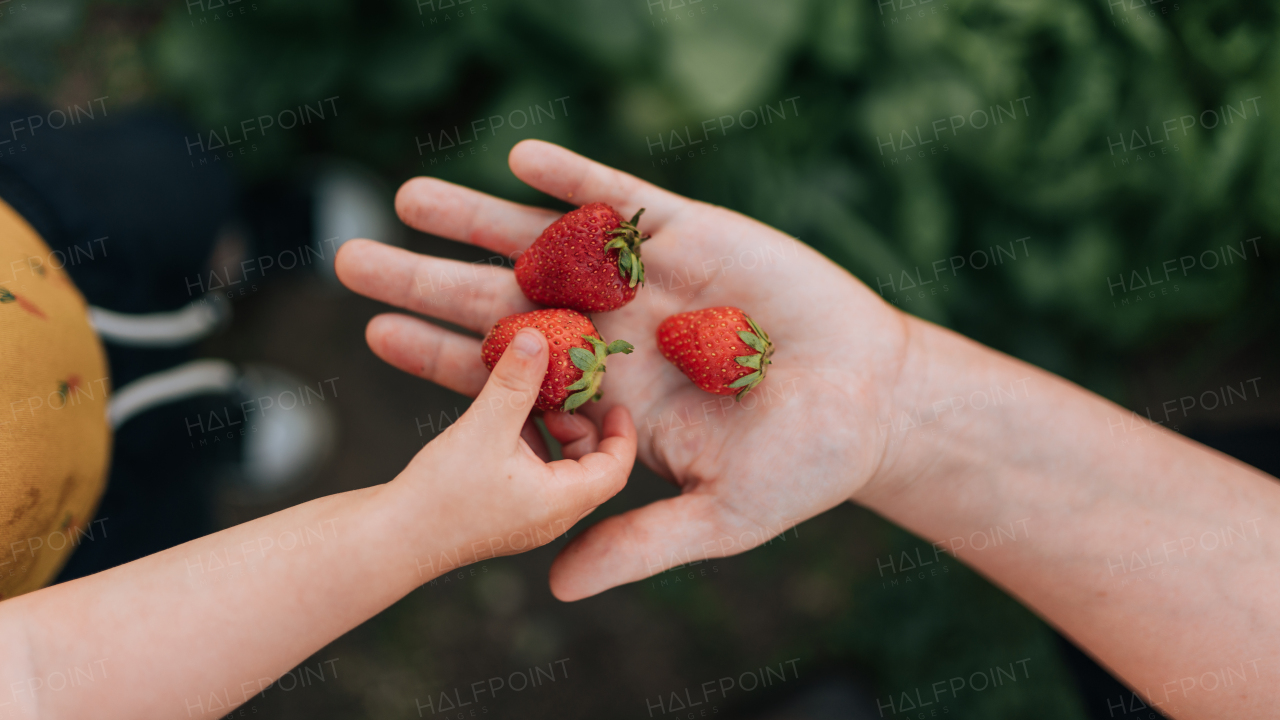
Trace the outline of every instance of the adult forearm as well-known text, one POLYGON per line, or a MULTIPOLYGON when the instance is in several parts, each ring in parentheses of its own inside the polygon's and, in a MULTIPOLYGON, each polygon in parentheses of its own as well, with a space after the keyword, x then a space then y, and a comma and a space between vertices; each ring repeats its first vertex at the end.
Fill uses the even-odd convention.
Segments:
POLYGON ((32 593, 0 604, 0 626, 26 627, 27 662, 8 671, 23 676, 0 678, 0 705, 9 704, 19 717, 58 718, 86 717, 155 718, 220 716, 269 687, 270 683, 336 637, 380 611, 430 577, 415 571, 412 533, 406 532, 403 505, 395 502, 392 484, 321 498, 197 540, 99 574, 32 593))
POLYGON ((879 429, 889 436, 882 472, 855 499, 946 549, 1012 592, 1092 653, 1160 709, 1175 717, 1236 717, 1277 705, 1280 662, 1280 576, 1276 572, 1280 549, 1275 528, 1280 516, 1280 485, 1271 477, 1186 439, 1055 376, 913 318, 910 351, 890 412, 879 429))

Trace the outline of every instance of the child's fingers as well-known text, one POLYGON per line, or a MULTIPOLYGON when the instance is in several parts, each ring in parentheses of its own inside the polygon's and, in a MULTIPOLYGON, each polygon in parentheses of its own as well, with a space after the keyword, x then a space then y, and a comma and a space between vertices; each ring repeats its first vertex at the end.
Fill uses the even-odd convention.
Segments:
POLYGON ((502 442, 504 438, 514 442, 519 436, 537 398, 548 364, 549 351, 545 337, 537 329, 525 328, 517 332, 503 355, 493 369, 487 382, 465 415, 469 435, 483 439, 485 443, 502 442))
MULTIPOLYGON (((694 492, 663 500, 604 520, 579 535, 563 548, 551 567, 550 583, 553 594, 561 600, 570 601, 588 597, 615 586, 645 578, 693 558, 702 559, 733 555, 755 547, 789 527, 791 523, 781 522, 775 527, 762 526, 733 513, 728 504, 711 494, 694 492)), ((602 421, 603 438, 597 451, 579 461, 594 475, 630 469, 636 448, 636 430, 629 414, 621 407, 614 407, 602 421)))
POLYGON ((562 447, 562 454, 565 459, 575 460, 597 450, 599 434, 595 424, 583 415, 558 412, 548 412, 542 417, 549 433, 562 447))
MULTIPOLYGON (((601 423, 603 438, 598 447, 598 454, 607 455, 626 465, 628 475, 634 462, 637 449, 637 431, 630 413, 625 406, 617 405, 607 411, 601 423)), ((582 464, 588 464, 588 458, 583 457, 582 464)))
POLYGON ((549 464, 557 478, 565 483, 562 490, 570 496, 564 502, 569 507, 594 508, 609 499, 624 487, 634 465, 637 447, 637 434, 629 412, 622 406, 616 406, 607 413, 602 422, 603 440, 599 443, 597 451, 584 455, 576 461, 568 459, 549 464))

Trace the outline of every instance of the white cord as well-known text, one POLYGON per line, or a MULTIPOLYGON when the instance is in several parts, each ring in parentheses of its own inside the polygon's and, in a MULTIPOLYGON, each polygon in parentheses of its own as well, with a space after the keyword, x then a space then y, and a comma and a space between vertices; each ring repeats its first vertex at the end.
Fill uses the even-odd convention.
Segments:
POLYGON ((203 359, 190 362, 176 367, 139 378, 116 391, 109 402, 107 415, 112 427, 117 428, 133 417, 156 406, 198 395, 228 392, 234 388, 240 375, 233 363, 223 360, 203 359))
POLYGON ((188 344, 206 337, 228 316, 228 302, 201 298, 176 311, 144 314, 126 314, 90 306, 89 313, 91 324, 104 341, 115 344, 142 347, 173 347, 188 344))

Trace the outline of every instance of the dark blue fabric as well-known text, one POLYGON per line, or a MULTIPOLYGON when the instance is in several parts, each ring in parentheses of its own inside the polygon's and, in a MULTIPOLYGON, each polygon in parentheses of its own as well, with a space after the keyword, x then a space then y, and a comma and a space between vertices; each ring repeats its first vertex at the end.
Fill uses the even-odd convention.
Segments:
MULTIPOLYGON (((200 295, 187 285, 205 268, 220 229, 235 211, 235 186, 221 166, 194 169, 186 162, 183 124, 158 110, 116 111, 108 106, 110 114, 63 127, 15 133, 19 139, 0 146, 0 195, 40 233, 90 304, 121 312, 146 313, 178 309, 200 295)), ((190 430, 190 418, 239 406, 235 397, 210 395, 156 408, 131 420, 116 432, 107 488, 96 515, 93 539, 82 542, 57 580, 61 582, 126 563, 213 532, 212 489, 217 473, 238 458, 240 441, 190 430)), ((113 387, 194 359, 195 348, 140 349, 106 345, 113 387)), ((33 101, 0 102, 0 139, 14 138, 10 123, 27 128, 26 118, 48 113, 33 101)))

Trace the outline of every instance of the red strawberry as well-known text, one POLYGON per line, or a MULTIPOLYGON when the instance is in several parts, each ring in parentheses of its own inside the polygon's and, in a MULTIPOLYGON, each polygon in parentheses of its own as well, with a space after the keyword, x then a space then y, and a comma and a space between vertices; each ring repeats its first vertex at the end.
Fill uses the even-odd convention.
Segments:
POLYGON ((702 390, 721 395, 736 394, 738 401, 763 380, 774 348, 767 334, 737 307, 717 307, 677 314, 666 318, 657 329, 657 342, 660 351, 702 390))
POLYGON ((635 348, 624 340, 616 340, 606 346, 589 318, 573 310, 556 308, 539 310, 511 315, 499 320, 488 333, 482 345, 482 359, 487 368, 492 370, 517 332, 524 327, 535 327, 547 338, 550 350, 549 365, 534 407, 544 410, 560 410, 571 412, 589 400, 599 399, 607 355, 615 353, 629 354, 635 348))
POLYGON ((636 227, 643 208, 628 222, 611 207, 603 203, 591 203, 565 214, 544 230, 529 249, 519 257, 515 266, 516 279, 527 297, 534 302, 553 307, 563 307, 585 312, 603 312, 618 309, 634 299, 638 284, 644 284, 644 270, 640 255, 640 244, 645 240, 636 227))

